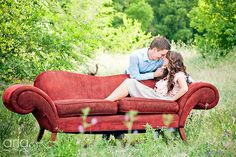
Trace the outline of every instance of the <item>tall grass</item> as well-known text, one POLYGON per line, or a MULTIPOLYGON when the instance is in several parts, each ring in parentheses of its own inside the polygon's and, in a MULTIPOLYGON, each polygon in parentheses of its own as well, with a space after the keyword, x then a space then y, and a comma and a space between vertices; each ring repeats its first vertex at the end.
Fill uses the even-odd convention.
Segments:
MULTIPOLYGON (((228 57, 220 60, 208 59, 202 59, 200 55, 188 47, 175 45, 173 48, 182 53, 184 57, 187 70, 195 81, 205 81, 210 82, 218 88, 220 93, 220 101, 216 107, 210 110, 193 110, 191 113, 191 119, 188 119, 185 128, 189 144, 185 145, 180 138, 176 131, 173 132, 167 129, 163 129, 165 137, 159 136, 155 130, 147 126, 147 133, 126 135, 125 140, 116 140, 112 137, 109 141, 103 141, 101 135, 76 134, 76 135, 62 133, 58 135, 58 139, 51 148, 47 145, 50 138, 50 133, 46 131, 46 135, 41 142, 37 143, 35 141, 37 135, 38 127, 36 122, 32 115, 23 116, 12 113, 4 108, 1 101, 1 129, 1 141, 0 146, 1 156, 23 155, 30 156, 117 156, 166 156, 176 156, 180 157, 193 156, 236 156, 236 107, 235 108, 236 100, 236 63, 235 61, 236 57, 235 52, 230 53, 228 57), (4 147, 3 142, 7 139, 18 139, 20 140, 27 139, 29 144, 19 147, 4 147), (5 128, 7 131, 3 132, 5 128)), ((120 55, 100 54, 94 63, 98 63, 99 67, 99 75, 108 75, 122 73, 128 64, 128 55, 120 55)))

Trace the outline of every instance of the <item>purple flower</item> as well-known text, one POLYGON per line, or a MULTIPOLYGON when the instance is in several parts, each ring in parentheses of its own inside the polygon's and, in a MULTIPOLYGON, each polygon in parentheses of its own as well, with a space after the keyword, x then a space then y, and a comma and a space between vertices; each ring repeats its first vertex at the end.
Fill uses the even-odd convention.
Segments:
POLYGON ((167 130, 170 132, 174 132, 174 128, 172 127, 171 127, 167 130))
POLYGON ((134 129, 133 134, 138 134, 138 132, 139 131, 135 130, 134 129))

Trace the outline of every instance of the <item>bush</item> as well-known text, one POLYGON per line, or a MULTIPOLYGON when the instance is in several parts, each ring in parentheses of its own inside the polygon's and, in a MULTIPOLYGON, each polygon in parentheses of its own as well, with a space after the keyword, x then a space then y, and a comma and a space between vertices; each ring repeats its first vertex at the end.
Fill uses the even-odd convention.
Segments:
MULTIPOLYGON (((67 36, 55 29, 55 21, 45 17, 53 15, 46 7, 46 4, 38 0, 29 1, 25 0, 20 1, 8 0, 5 1, 1 1, 0 6, 1 10, 0 27, 0 38, 1 42, 0 53, 1 58, 0 63, 1 66, 0 71, 0 77, 1 81, 11 82, 15 79, 31 79, 37 75, 37 74, 46 69, 60 69, 62 66, 64 70, 65 69, 71 68, 71 60, 78 58, 72 55, 72 47, 71 42, 67 37, 67 36)), ((56 15, 53 17, 57 17, 56 15)))
POLYGON ((229 0, 225 1, 221 0, 198 0, 198 6, 193 8, 189 14, 191 21, 191 26, 197 30, 198 34, 195 38, 195 42, 201 53, 203 57, 211 55, 215 56, 217 58, 225 56, 235 47, 236 43, 236 29, 235 25, 236 3, 234 0, 229 0))
POLYGON ((105 50, 108 50, 109 52, 120 53, 125 53, 138 48, 141 48, 147 45, 150 42, 151 36, 149 32, 147 35, 141 30, 141 24, 136 20, 129 19, 125 14, 121 14, 122 18, 123 25, 121 25, 117 28, 116 29, 112 28, 107 28, 105 32, 106 40, 103 44, 105 50))
POLYGON ((0 58, 0 80, 6 82, 13 82, 24 79, 31 80, 41 72, 47 70, 58 70, 77 71, 79 66, 87 61, 87 59, 95 57, 94 51, 101 48, 106 50, 120 52, 127 51, 135 47, 142 47, 146 40, 149 36, 143 33, 139 24, 124 17, 125 24, 121 27, 115 28, 111 26, 112 21, 116 12, 110 7, 105 5, 110 2, 109 0, 99 1, 79 1, 74 0, 66 1, 63 0, 58 2, 54 1, 49 1, 33 0, 31 1, 25 0, 20 1, 8 0, 0 2, 1 13, 0 22, 0 58))

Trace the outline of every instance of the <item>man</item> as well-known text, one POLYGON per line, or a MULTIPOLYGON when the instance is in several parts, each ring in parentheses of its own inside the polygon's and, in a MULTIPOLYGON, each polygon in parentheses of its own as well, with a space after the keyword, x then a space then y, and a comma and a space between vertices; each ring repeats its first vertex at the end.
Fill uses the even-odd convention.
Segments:
MULTIPOLYGON (((166 38, 162 37, 156 37, 151 43, 149 47, 150 48, 144 48, 139 50, 132 53, 129 59, 129 66, 127 70, 126 69, 126 73, 130 75, 131 78, 139 80, 144 80, 153 79, 156 77, 160 77, 163 73, 163 69, 161 68, 164 62, 163 58, 164 58, 168 51, 170 50, 171 46, 169 42, 166 38)), ((122 139, 124 138, 124 134, 120 133, 116 133, 112 135, 114 135, 115 139, 122 139)), ((110 134, 103 134, 103 139, 109 140, 110 136, 110 134)))
POLYGON ((151 43, 149 47, 150 48, 144 48, 139 50, 132 53, 129 59, 129 66, 127 70, 126 69, 126 73, 130 75, 131 78, 139 80, 143 80, 154 79, 155 77, 159 77, 162 75, 163 71, 162 66, 164 62, 163 58, 164 58, 167 53, 171 48, 171 46, 169 42, 166 38, 162 37, 156 37, 151 43))

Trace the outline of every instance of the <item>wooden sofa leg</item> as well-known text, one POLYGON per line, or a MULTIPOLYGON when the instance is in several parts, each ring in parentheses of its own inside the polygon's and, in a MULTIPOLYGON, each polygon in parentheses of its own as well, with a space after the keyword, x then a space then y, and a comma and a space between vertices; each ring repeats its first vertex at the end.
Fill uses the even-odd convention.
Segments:
POLYGON ((51 136, 51 141, 53 142, 57 140, 57 133, 52 133, 51 136))
POLYGON ((52 146, 54 141, 58 140, 57 139, 57 133, 52 133, 51 135, 51 139, 49 143, 49 146, 52 146))
POLYGON ((179 128, 179 133, 181 137, 181 138, 187 145, 187 139, 186 134, 184 128, 179 128))
POLYGON ((44 134, 45 129, 44 128, 40 128, 37 139, 37 143, 38 141, 39 143, 42 138, 44 134))

